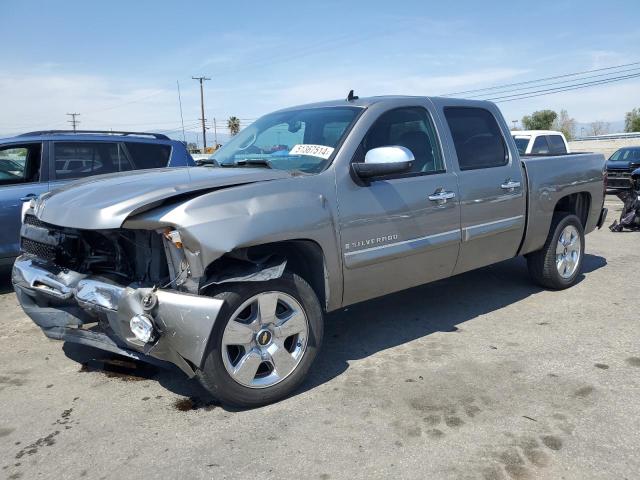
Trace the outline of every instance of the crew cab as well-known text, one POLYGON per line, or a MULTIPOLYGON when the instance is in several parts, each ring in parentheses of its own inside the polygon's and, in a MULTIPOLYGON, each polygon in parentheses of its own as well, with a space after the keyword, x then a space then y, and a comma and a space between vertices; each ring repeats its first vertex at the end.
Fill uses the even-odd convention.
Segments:
POLYGON ((501 113, 493 103, 446 98, 396 97, 356 98, 351 92, 347 99, 293 107, 263 116, 216 152, 210 166, 109 176, 74 184, 41 196, 29 206, 22 229, 23 255, 15 262, 12 278, 21 306, 48 337, 92 346, 142 360, 172 362, 224 403, 252 407, 276 401, 291 393, 303 381, 323 341, 323 313, 522 255, 526 256, 532 279, 548 289, 565 289, 579 280, 585 252, 585 235, 604 223, 604 156, 595 154, 521 158, 501 113))
POLYGON ((640 146, 634 147, 625 147, 620 149, 613 153, 606 163, 607 179, 607 189, 612 190, 629 190, 632 186, 632 181, 631 176, 634 170, 640 169, 640 146))
POLYGON ((76 179, 107 173, 174 166, 195 166, 184 145, 161 134, 138 132, 71 131, 57 130, 32 132, 0 140, 0 237, 0 265, 11 265, 20 251, 20 232, 22 204, 42 193, 59 187, 76 179))
POLYGON ((563 133, 558 131, 544 130, 525 130, 521 131, 513 131, 511 132, 520 155, 562 155, 570 152, 566 139, 563 133))

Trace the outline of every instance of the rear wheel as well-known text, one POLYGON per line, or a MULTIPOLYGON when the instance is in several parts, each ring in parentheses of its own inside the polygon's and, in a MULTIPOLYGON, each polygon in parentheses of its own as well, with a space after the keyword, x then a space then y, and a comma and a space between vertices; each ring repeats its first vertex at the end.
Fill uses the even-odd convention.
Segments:
POLYGON ((576 215, 558 213, 554 215, 548 237, 543 248, 526 256, 530 274, 535 281, 545 288, 556 289, 565 289, 575 284, 582 267, 585 247, 584 232, 582 224, 576 215))
POLYGON ((250 282, 225 285, 225 290, 213 296, 224 301, 210 340, 209 350, 201 370, 196 374, 204 387, 222 402, 243 407, 254 407, 277 401, 290 394, 304 379, 316 355, 322 341, 323 329, 322 311, 317 297, 305 280, 294 274, 286 273, 281 278, 265 282, 250 282))

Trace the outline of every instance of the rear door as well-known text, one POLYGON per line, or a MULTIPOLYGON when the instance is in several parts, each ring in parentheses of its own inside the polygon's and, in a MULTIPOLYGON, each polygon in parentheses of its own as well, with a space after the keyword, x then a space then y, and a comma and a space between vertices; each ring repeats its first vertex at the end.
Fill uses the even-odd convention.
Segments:
POLYGON ((20 248, 19 244, 22 204, 48 190, 46 175, 42 168, 43 142, 34 142, 35 143, 13 144, 0 146, 0 262, 18 255, 20 248))
POLYGON ((444 106, 443 112, 457 160, 461 215, 462 240, 455 273, 460 273, 516 256, 524 231, 526 210, 522 173, 519 158, 512 156, 504 132, 509 132, 497 108, 460 106, 444 106))

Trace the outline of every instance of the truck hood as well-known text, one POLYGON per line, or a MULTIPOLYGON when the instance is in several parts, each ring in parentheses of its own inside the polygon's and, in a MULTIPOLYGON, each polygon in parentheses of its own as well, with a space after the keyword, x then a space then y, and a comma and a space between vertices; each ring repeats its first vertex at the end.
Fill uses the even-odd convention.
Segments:
POLYGON ((40 220, 55 225, 81 229, 106 229, 119 228, 128 216, 135 212, 151 207, 165 200, 176 196, 263 181, 275 180, 290 177, 290 172, 260 168, 231 168, 193 167, 127 172, 91 177, 68 185, 40 196, 35 205, 35 214, 40 220))
POLYGON ((633 159, 635 160, 617 160, 619 161, 608 160, 606 163, 606 168, 613 170, 627 170, 634 169, 640 167, 640 161, 633 159))

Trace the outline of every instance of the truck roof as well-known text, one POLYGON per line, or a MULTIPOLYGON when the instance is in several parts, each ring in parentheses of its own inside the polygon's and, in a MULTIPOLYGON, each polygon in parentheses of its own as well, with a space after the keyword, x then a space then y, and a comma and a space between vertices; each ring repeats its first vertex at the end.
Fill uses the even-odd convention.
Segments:
POLYGON ((472 100, 446 97, 428 96, 389 95, 385 96, 376 96, 356 98, 350 101, 346 99, 341 99, 304 104, 288 107, 278 111, 297 110, 303 108, 341 107, 350 106, 365 108, 380 103, 397 103, 411 99, 428 99, 437 104, 445 102, 454 104, 479 106, 493 104, 492 102, 481 100, 472 100))

